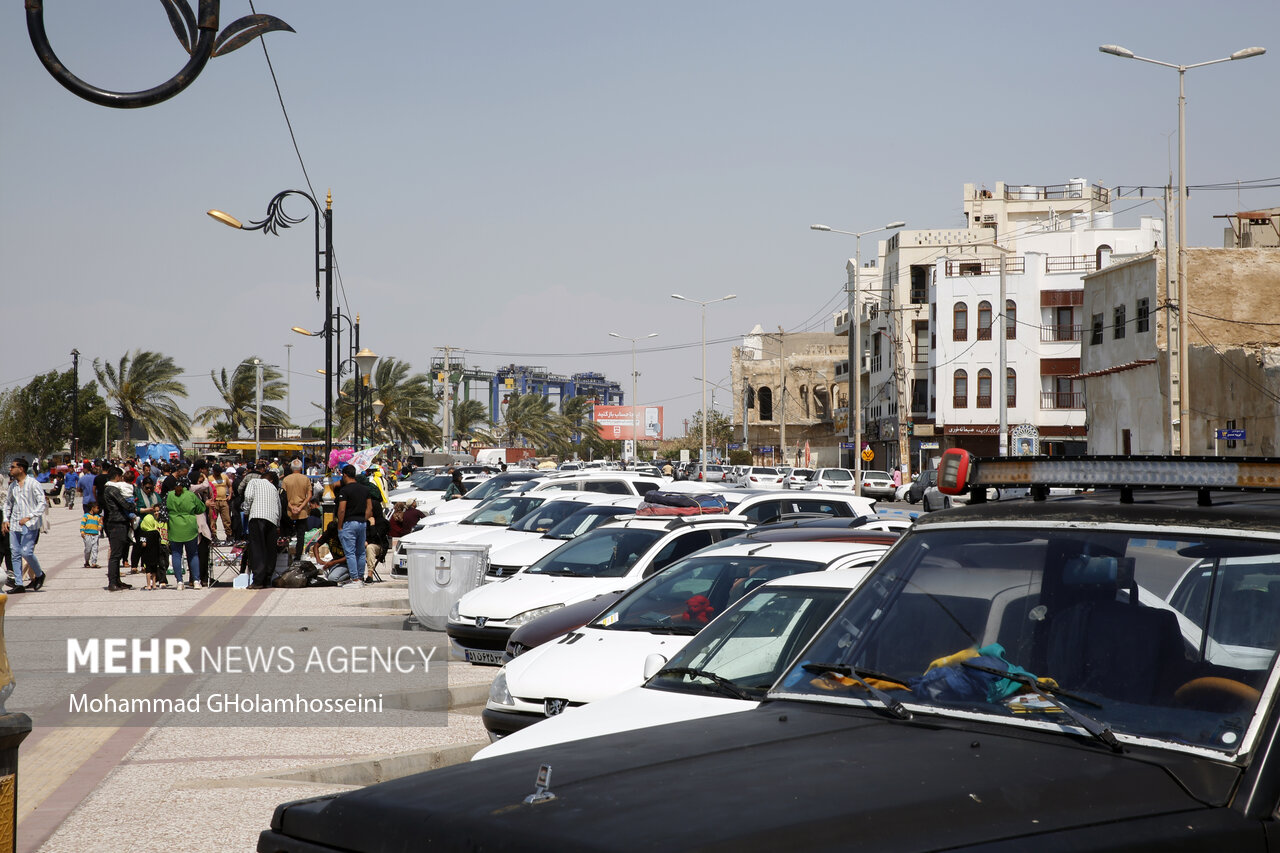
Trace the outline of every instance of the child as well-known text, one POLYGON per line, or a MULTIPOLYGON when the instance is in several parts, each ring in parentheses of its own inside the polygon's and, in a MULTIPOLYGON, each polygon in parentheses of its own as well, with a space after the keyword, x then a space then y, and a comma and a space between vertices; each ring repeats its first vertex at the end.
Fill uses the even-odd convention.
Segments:
POLYGON ((164 588, 166 584, 167 524, 159 522, 155 514, 145 514, 140 524, 141 538, 144 544, 142 550, 143 562, 146 572, 146 589, 150 590, 164 588))
POLYGON ((98 568, 98 545, 99 537, 103 528, 103 517, 97 502, 90 502, 86 508, 86 512, 81 521, 80 532, 84 545, 84 567, 98 568))

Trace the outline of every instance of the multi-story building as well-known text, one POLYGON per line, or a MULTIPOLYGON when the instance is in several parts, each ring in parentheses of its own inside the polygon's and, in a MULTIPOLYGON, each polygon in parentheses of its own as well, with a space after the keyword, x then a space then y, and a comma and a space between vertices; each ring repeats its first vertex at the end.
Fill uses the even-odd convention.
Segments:
MULTIPOLYGON (((1188 250, 1188 368, 1186 385, 1189 431, 1188 455, 1276 456, 1280 441, 1280 330, 1273 324, 1280 313, 1280 253, 1274 249, 1219 249, 1193 248, 1188 250), (1218 430, 1241 430, 1243 439, 1217 439, 1218 430)), ((1167 454, 1179 452, 1182 407, 1171 392, 1169 366, 1169 314, 1156 307, 1169 303, 1165 253, 1152 251, 1107 267, 1084 278, 1085 341, 1082 345, 1080 378, 1085 382, 1090 454, 1167 454)))
POLYGON ((846 386, 836 378, 836 363, 845 359, 845 341, 831 333, 800 333, 766 332, 758 324, 732 352, 729 387, 732 391, 736 443, 745 443, 758 464, 805 465, 804 449, 808 446, 811 466, 836 466, 839 462, 839 445, 844 432, 836 433, 835 407, 845 405, 846 386))
MULTIPOLYGON (((948 447, 962 446, 979 455, 998 455, 1002 384, 1011 452, 1083 452, 1087 428, 1082 384, 1078 381, 1082 324, 1082 277, 1120 257, 1147 251, 1163 243, 1162 221, 1145 216, 1136 228, 1114 227, 1109 192, 1080 178, 1055 186, 1008 186, 998 182, 993 191, 966 184, 964 194, 965 228, 902 230, 883 242, 874 266, 846 267, 861 305, 863 437, 874 453, 877 467, 931 468, 930 459, 948 447), (999 333, 1004 318, 1005 376, 1000 378, 999 333), (1003 302, 1000 270, 1004 255, 1003 302)), ((850 323, 837 316, 837 333, 847 334, 850 323)))

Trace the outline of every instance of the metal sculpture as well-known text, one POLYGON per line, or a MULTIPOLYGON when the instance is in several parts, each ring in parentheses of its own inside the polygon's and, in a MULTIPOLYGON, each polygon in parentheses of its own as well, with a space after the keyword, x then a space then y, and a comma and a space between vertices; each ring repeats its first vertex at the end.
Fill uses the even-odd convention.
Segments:
POLYGON ((78 97, 103 106, 126 109, 150 106, 168 100, 189 86, 201 72, 210 58, 227 54, 269 31, 294 31, 287 23, 271 15, 255 14, 237 19, 219 33, 218 29, 220 0, 199 0, 198 15, 192 11, 188 0, 161 0, 177 38, 190 57, 186 65, 169 80, 153 88, 136 92, 113 92, 90 84, 71 73, 55 54, 47 38, 43 17, 43 0, 25 0, 28 33, 37 56, 55 80, 78 97))

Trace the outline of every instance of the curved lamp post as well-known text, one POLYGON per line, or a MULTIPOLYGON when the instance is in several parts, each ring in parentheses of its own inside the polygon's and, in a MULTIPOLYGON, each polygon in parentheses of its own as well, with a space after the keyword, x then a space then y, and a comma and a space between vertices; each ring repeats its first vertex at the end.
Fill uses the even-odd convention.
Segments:
POLYGON ((729 300, 736 298, 736 294, 731 294, 712 300, 698 300, 671 293, 672 298, 700 305, 702 331, 701 336, 702 374, 702 428, 700 462, 701 482, 706 482, 707 429, 706 370, 706 348, 705 311, 707 305, 729 300))
POLYGON ((636 337, 625 336, 615 332, 609 332, 609 336, 630 341, 632 353, 632 394, 631 398, 632 418, 632 435, 633 447, 632 462, 638 457, 638 443, 639 439, 636 420, 637 394, 636 346, 638 340, 656 337, 659 333, 651 333, 647 335, 636 337))
POLYGON ((811 230, 855 236, 855 269, 852 283, 848 290, 848 328, 849 387, 850 417, 847 424, 849 441, 853 446, 852 450, 854 478, 854 494, 861 494, 861 448, 862 424, 861 399, 861 338, 860 309, 857 305, 861 273, 860 252, 860 237, 868 234, 905 227, 905 221, 898 220, 880 227, 857 232, 834 229, 822 224, 810 225, 811 230))
POLYGON ((259 230, 267 234, 278 235, 280 229, 290 227, 306 219, 289 217, 283 210, 283 200, 293 194, 311 202, 315 213, 315 250, 317 261, 315 285, 317 300, 320 295, 320 276, 323 271, 325 287, 325 325, 319 333, 312 333, 299 327, 293 327, 294 331, 311 336, 324 336, 326 341, 325 370, 326 381, 325 394, 325 444, 323 464, 327 467, 332 448, 333 372, 333 272, 332 193, 328 192, 323 213, 315 199, 305 191, 290 189, 278 193, 269 201, 266 218, 246 226, 233 216, 216 209, 206 211, 209 216, 230 227, 248 231, 259 230), (322 217, 325 235, 324 252, 320 248, 320 234, 322 217), (318 265, 320 256, 324 258, 323 266, 318 265))
POLYGON ((294 31, 287 23, 270 15, 254 14, 240 18, 230 24, 219 35, 219 0, 200 0, 197 15, 185 0, 162 0, 175 34, 190 57, 185 66, 166 82, 150 89, 134 92, 115 92, 92 85, 73 75, 58 58, 48 40, 43 21, 43 0, 25 0, 28 33, 35 52, 47 71, 64 87, 79 97, 99 105, 117 108, 136 108, 149 106, 169 99, 189 86, 202 71, 210 58, 223 55, 241 47, 269 31, 294 31))
POLYGON ((1185 120, 1185 72, 1190 69, 1258 56, 1267 52, 1261 47, 1251 47, 1239 50, 1227 57, 1188 65, 1181 65, 1137 56, 1129 49, 1116 45, 1101 45, 1099 51, 1107 54, 1172 68, 1178 71, 1179 81, 1178 116, 1178 186, 1177 235, 1178 247, 1178 379, 1177 383, 1179 416, 1179 455, 1190 454, 1189 348, 1189 327, 1187 267, 1186 210, 1187 195, 1186 176, 1185 120))

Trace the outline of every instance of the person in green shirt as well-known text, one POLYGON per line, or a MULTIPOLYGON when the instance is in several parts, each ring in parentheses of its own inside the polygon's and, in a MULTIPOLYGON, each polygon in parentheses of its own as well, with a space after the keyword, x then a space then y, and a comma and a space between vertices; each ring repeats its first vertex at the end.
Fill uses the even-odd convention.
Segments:
POLYGON ((178 590, 183 588, 183 555, 185 552, 192 588, 201 589, 198 550, 198 529, 197 516, 206 512, 206 505, 190 489, 190 482, 185 477, 177 480, 175 487, 166 497, 166 505, 169 515, 168 529, 172 567, 178 590))

